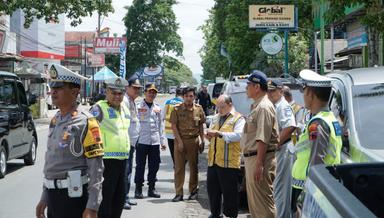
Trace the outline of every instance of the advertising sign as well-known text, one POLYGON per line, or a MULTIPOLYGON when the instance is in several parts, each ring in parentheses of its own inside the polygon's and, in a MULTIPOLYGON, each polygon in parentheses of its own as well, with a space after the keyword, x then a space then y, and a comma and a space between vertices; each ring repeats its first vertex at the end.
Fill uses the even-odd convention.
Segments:
POLYGON ((103 54, 87 54, 89 58, 88 59, 88 64, 92 67, 101 67, 105 66, 105 55, 103 54))
POLYGON ((355 23, 348 24, 346 30, 347 28, 347 35, 348 49, 350 49, 362 46, 366 46, 368 43, 368 35, 366 31, 366 27, 361 25, 359 22, 353 22, 355 23))
POLYGON ((249 28, 276 28, 278 29, 283 28, 287 29, 292 28, 296 28, 297 23, 295 21, 295 9, 294 5, 249 5, 249 28))
POLYGON ((283 46, 283 41, 281 37, 278 34, 274 33, 269 33, 265 35, 264 35, 262 39, 261 40, 261 46, 263 50, 264 51, 268 54, 271 55, 275 55, 281 51, 283 46))
POLYGON ((102 38, 97 37, 94 42, 95 53, 102 53, 107 54, 105 53, 112 54, 119 54, 120 52, 120 42, 123 41, 126 43, 126 38, 124 37, 100 37, 102 38))
POLYGON ((120 44, 120 77, 124 78, 125 80, 126 72, 126 43, 123 41, 121 41, 120 44))
POLYGON ((159 65, 154 65, 156 66, 149 66, 144 68, 143 72, 144 76, 157 76, 163 73, 163 67, 159 65))

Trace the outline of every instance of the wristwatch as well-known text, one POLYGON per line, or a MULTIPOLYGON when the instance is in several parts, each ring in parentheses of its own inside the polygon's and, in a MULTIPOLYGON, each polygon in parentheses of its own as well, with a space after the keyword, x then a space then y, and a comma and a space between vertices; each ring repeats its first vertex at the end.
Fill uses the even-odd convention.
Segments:
POLYGON ((223 136, 221 132, 218 132, 219 136, 219 138, 222 138, 223 136))

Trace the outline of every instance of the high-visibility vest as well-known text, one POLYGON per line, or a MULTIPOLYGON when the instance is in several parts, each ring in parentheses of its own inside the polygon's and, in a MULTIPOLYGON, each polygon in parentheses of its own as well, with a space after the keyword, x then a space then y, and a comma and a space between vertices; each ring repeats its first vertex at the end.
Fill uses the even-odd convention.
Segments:
MULTIPOLYGON (((210 142, 208 154, 208 166, 212 166, 215 164, 218 166, 225 168, 240 168, 241 154, 240 142, 233 142, 227 143, 223 138, 217 137, 213 137, 210 142)), ((233 116, 232 112, 220 128, 219 123, 219 116, 217 115, 214 119, 212 126, 212 130, 217 130, 221 132, 233 132, 236 122, 241 118, 241 114, 237 113, 236 112, 233 116)))
POLYGON ((292 168, 292 173, 293 181, 292 186, 301 190, 303 187, 309 171, 308 165, 310 160, 311 150, 311 144, 309 138, 309 125, 312 120, 319 119, 323 120, 328 126, 330 130, 330 134, 329 141, 327 149, 327 153, 324 159, 324 164, 329 165, 340 164, 340 156, 342 145, 341 130, 340 125, 338 121, 335 117, 333 113, 329 111, 321 111, 312 118, 307 124, 303 132, 300 136, 299 141, 295 146, 296 159, 292 168))
POLYGON ((183 102, 184 101, 180 98, 176 97, 175 98, 167 100, 165 104, 165 134, 168 135, 173 135, 173 132, 171 126, 170 119, 171 113, 173 110, 174 106, 183 102))
POLYGON ((121 109, 122 110, 118 111, 113 108, 109 106, 106 100, 102 100, 96 103, 101 109, 103 114, 103 118, 100 123, 100 127, 102 136, 102 140, 104 148, 104 159, 127 159, 129 155, 130 145, 130 141, 128 131, 130 124, 130 114, 129 110, 125 105, 121 104, 121 109))

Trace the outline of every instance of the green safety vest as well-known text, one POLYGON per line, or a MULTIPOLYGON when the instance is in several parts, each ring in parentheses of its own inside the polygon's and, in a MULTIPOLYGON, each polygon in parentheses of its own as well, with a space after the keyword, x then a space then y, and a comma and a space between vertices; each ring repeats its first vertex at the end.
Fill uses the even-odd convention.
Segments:
POLYGON ((322 119, 328 126, 330 130, 329 145, 328 143, 327 153, 324 159, 324 164, 329 165, 340 164, 340 155, 342 146, 341 129, 339 123, 332 112, 328 111, 321 111, 312 118, 307 124, 305 128, 303 133, 301 134, 298 142, 295 146, 296 159, 292 168, 292 176, 293 178, 292 185, 294 188, 303 189, 305 181, 307 177, 309 170, 309 164, 311 152, 311 144, 309 138, 309 133, 308 126, 313 120, 318 119, 322 119))
POLYGON ((106 100, 102 100, 96 103, 101 109, 103 114, 103 118, 100 124, 101 133, 102 135, 102 140, 104 148, 104 159, 127 159, 129 155, 130 145, 130 141, 128 131, 130 124, 130 113, 128 108, 121 103, 121 110, 120 112, 109 106, 106 100))

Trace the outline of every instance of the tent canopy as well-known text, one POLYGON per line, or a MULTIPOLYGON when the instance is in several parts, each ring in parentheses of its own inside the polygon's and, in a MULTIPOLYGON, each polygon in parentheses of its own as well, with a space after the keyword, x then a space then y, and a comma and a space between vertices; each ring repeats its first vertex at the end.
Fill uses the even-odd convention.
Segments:
POLYGON ((108 79, 116 78, 119 77, 108 68, 109 67, 104 66, 103 68, 94 75, 94 80, 97 81, 104 81, 108 79))

